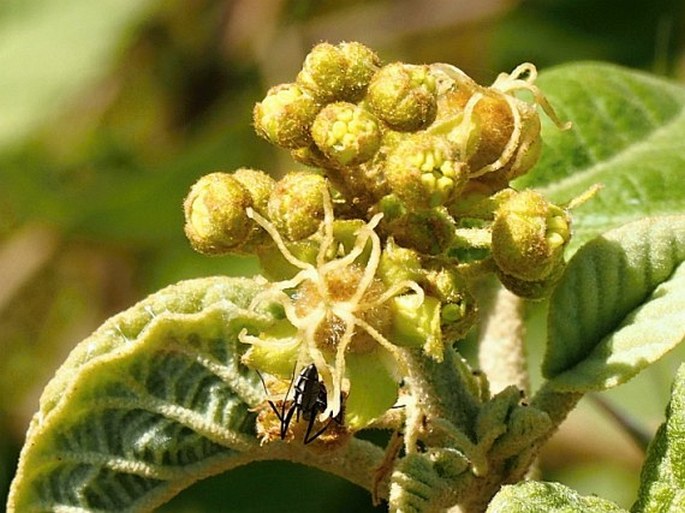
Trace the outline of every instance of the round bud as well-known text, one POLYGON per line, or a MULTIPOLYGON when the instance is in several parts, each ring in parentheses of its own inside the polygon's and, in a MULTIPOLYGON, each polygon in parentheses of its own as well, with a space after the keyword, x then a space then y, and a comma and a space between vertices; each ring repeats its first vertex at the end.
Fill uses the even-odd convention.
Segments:
MULTIPOLYGON (((252 208, 258 213, 267 217, 267 204, 270 196, 275 186, 275 180, 262 171, 248 168, 240 168, 233 173, 233 178, 243 186, 248 192, 250 196, 252 208)), ((256 223, 252 222, 252 228, 251 233, 243 248, 246 250, 271 243, 271 240, 267 233, 256 223)))
POLYGON ((322 43, 315 46, 305 59, 302 69, 296 78, 298 84, 323 103, 344 100, 354 101, 359 99, 363 94, 371 78, 378 68, 379 64, 378 57, 369 49, 360 43, 342 43, 335 46, 328 43, 322 43))
POLYGON ((428 66, 419 66, 400 63, 393 63, 384 67, 375 74, 368 88, 366 99, 373 113, 392 129, 400 131, 415 131, 427 127, 435 118, 437 107, 437 94, 436 81, 428 66))
POLYGON ((347 89, 341 98, 353 101, 361 99, 365 92, 371 80, 380 67, 380 60, 374 52, 363 44, 356 42, 343 42, 338 45, 338 47, 345 58, 347 63, 346 82, 347 89))
POLYGON ((252 201, 251 205, 254 210, 263 215, 266 215, 267 203, 276 183, 274 179, 262 171, 248 168, 240 168, 232 174, 233 178, 241 184, 248 192, 252 201))
POLYGON ((402 247, 414 249, 423 255, 436 255, 444 252, 450 247, 454 239, 455 229, 453 220, 444 209, 434 209, 407 213, 387 224, 387 228, 394 238, 396 243, 402 247))
POLYGON ((497 274, 500 281, 509 291, 522 298, 532 301, 542 300, 548 297, 556 284, 562 275, 565 268, 565 264, 562 260, 552 271, 550 274, 543 279, 538 281, 526 281, 504 273, 498 267, 497 274))
POLYGON ((538 161, 542 151, 541 124, 539 115, 534 106, 522 101, 516 100, 515 102, 519 111, 521 131, 517 148, 508 163, 504 166, 500 172, 505 175, 508 182, 527 173, 538 161))
POLYGON ((540 194, 531 190, 526 190, 512 196, 502 203, 496 212, 492 228, 492 255, 501 272, 519 280, 536 282, 544 280, 563 262, 563 250, 570 237, 569 215, 562 209, 550 203, 540 194))
POLYGON ((254 228, 254 223, 246 216, 245 208, 252 206, 252 199, 247 189, 241 185, 230 173, 217 172, 201 177, 192 187, 184 203, 185 220, 185 232, 194 249, 199 252, 207 254, 222 254, 239 251, 249 238, 254 228))
POLYGON ((310 145, 292 150, 290 151, 290 155, 293 160, 309 167, 320 168, 325 168, 330 167, 330 161, 318 148, 315 143, 311 143, 310 145))
POLYGON ((284 148, 294 149, 309 145, 311 140, 309 129, 315 117, 319 110, 319 106, 312 96, 303 91, 297 84, 283 84, 271 88, 264 99, 255 105, 253 112, 253 119, 256 131, 259 135, 274 144, 284 148))
POLYGON ((467 166, 457 160, 454 150, 444 138, 421 133, 408 137, 400 142, 390 152, 385 170, 385 175, 391 190, 411 209, 431 208, 451 201, 458 196, 468 179, 467 166))
POLYGON ((341 166, 351 166, 360 164, 370 159, 377 151, 381 142, 381 133, 376 118, 366 110, 354 104, 342 102, 336 102, 328 105, 318 114, 312 126, 311 134, 319 149, 330 159, 341 166))
POLYGON ((380 259, 378 270, 378 276, 384 282, 387 287, 393 284, 404 280, 419 281, 423 279, 423 271, 419 255, 415 250, 399 247, 391 237, 387 242, 380 259))
POLYGON ((457 269, 456 265, 438 258, 425 261, 426 279, 428 285, 427 292, 437 297, 442 304, 441 311, 441 328, 444 340, 448 342, 453 342, 464 337, 477 320, 477 307, 475 299, 468 289, 466 280, 457 269))
POLYGON ((325 179, 320 175, 309 172, 290 172, 278 181, 269 199, 267 207, 269 217, 274 224, 277 230, 289 240, 294 241, 303 239, 315 233, 324 217, 324 208, 323 203, 327 185, 325 179))

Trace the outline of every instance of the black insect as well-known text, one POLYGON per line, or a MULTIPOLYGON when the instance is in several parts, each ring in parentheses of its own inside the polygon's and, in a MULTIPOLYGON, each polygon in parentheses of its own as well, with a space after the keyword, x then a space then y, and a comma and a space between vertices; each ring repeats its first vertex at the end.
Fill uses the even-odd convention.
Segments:
POLYGON ((313 427, 318 415, 327 409, 327 391, 325 385, 319 378, 318 370, 313 362, 303 369, 297 377, 292 379, 280 409, 270 399, 268 402, 280 422, 280 439, 285 439, 290 424, 294 414, 298 423, 301 418, 308 422, 304 438, 304 444, 308 444, 323 434, 330 426, 332 422, 342 423, 342 411, 335 417, 331 417, 325 425, 318 431, 312 434, 313 427), (289 407, 287 398, 292 388, 294 392, 294 397, 289 407))

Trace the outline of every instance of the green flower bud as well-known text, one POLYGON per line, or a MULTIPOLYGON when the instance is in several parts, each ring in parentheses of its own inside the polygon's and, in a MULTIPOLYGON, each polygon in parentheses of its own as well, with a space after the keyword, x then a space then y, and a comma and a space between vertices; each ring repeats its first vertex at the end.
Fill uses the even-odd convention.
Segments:
POLYGON ((360 107, 350 103, 338 102, 327 105, 317 116, 313 124, 311 132, 314 140, 319 149, 330 159, 341 166, 351 166, 360 164, 370 159, 377 151, 381 142, 381 133, 376 119, 371 113, 360 107))
POLYGON ((192 187, 184 203, 185 220, 185 232, 194 249, 199 252, 207 254, 223 254, 240 250, 252 234, 255 225, 245 212, 246 208, 252 206, 252 199, 248 190, 229 173, 215 172, 200 178, 192 187))
POLYGON ((313 142, 310 145, 291 150, 290 155, 295 161, 310 167, 319 168, 326 168, 330 166, 330 161, 313 142))
POLYGON ((475 299, 467 288, 466 281, 454 266, 438 260, 425 262, 426 278, 429 293, 437 297, 442 302, 441 315, 441 328, 444 340, 451 342, 464 338, 467 333, 477 320, 477 311, 475 299))
POLYGON ((454 221, 444 209, 434 209, 417 212, 410 212, 388 223, 387 229, 393 236, 397 244, 403 247, 414 249, 420 253, 430 255, 436 255, 444 252, 451 246, 455 233, 454 221))
POLYGON ((532 301, 542 300, 547 298, 562 275, 565 268, 564 262, 560 261, 550 274, 543 279, 538 281, 526 281, 506 274, 498 268, 497 275, 501 283, 510 291, 520 297, 532 301))
MULTIPOLYGON (((251 207, 257 212, 262 215, 267 215, 267 206, 268 200, 275 186, 275 180, 262 171, 248 168, 240 168, 232 174, 233 178, 247 190, 251 199, 251 207)), ((265 245, 270 245, 272 241, 268 235, 260 226, 251 221, 251 232, 242 249, 246 251, 265 245)))
POLYGON ((475 180, 469 180, 462 193, 457 199, 447 206, 450 214, 456 219, 466 218, 486 220, 490 220, 494 219, 494 213, 500 204, 516 193, 513 189, 509 189, 499 190, 488 187, 488 184, 475 180))
POLYGON ((510 99, 511 103, 518 110, 520 131, 513 142, 514 146, 508 149, 512 132, 515 128, 510 106, 502 99, 490 109, 480 112, 482 128, 478 144, 478 152, 471 157, 468 162, 471 169, 475 172, 499 159, 503 159, 500 163, 481 177, 491 182, 498 181, 505 186, 514 179, 527 173, 538 161, 542 150, 541 125, 539 116, 534 106, 516 99, 510 99))
POLYGON ((344 42, 337 45, 341 52, 345 58, 347 66, 346 75, 346 90, 344 94, 340 95, 340 99, 352 101, 360 100, 363 96, 371 80, 380 67, 381 63, 377 55, 370 49, 361 43, 355 42, 344 42))
POLYGON ((320 175, 309 172, 290 172, 278 181, 268 202, 267 208, 269 217, 274 224, 277 230, 289 240, 294 241, 303 239, 315 233, 324 217, 323 197, 327 187, 325 179, 320 175))
POLYGON ((495 220, 492 226, 492 252, 495 262, 503 274, 525 281, 537 282, 545 280, 563 262, 563 250, 570 237, 570 220, 568 214, 562 209, 550 203, 540 194, 531 190, 527 190, 515 195, 502 203, 495 215, 495 220))
POLYGON ((411 209, 435 207, 453 201, 460 193, 468 180, 468 172, 464 163, 458 161, 453 149, 444 138, 421 133, 402 140, 390 153, 385 170, 386 179, 392 191, 411 209))
POLYGON ((414 250, 401 247, 396 244, 392 238, 388 240, 384 250, 381 255, 378 272, 379 278, 388 286, 404 280, 419 281, 423 278, 423 271, 421 261, 418 253, 414 250))
POLYGON ((266 211, 268 200, 275 186, 276 181, 263 171, 247 168, 239 168, 232 174, 233 178, 241 184, 248 192, 252 201, 251 205, 254 210, 263 215, 266 215, 266 211))
POLYGON ((314 119, 319 110, 319 106, 312 96, 303 91, 297 84, 283 84, 271 88, 264 99, 255 105, 253 113, 253 118, 256 131, 259 135, 274 144, 284 148, 294 149, 306 146, 311 142, 309 130, 314 119))
POLYGON ((335 46, 328 43, 322 43, 315 46, 305 59, 302 69, 297 77, 297 83, 320 101, 324 103, 343 100, 356 101, 363 95, 369 82, 379 66, 379 60, 375 53, 360 43, 342 43, 335 46))
POLYGON ((435 119, 437 108, 437 94, 436 81, 428 66, 420 66, 404 64, 399 62, 385 66, 373 77, 368 89, 366 99, 373 113, 395 131, 414 131, 422 129, 429 125, 435 119))
POLYGON ((509 105, 501 94, 492 94, 484 94, 475 106, 473 112, 472 123, 478 125, 478 133, 475 151, 471 152, 467 162, 474 172, 496 161, 501 157, 514 129, 514 119, 509 105))

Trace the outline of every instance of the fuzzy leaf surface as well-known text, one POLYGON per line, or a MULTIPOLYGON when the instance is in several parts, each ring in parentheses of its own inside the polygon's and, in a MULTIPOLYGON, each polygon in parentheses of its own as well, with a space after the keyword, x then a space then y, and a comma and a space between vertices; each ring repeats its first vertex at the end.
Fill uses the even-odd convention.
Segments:
POLYGON ((685 254, 685 215, 643 219, 611 231, 591 241, 574 255, 551 298, 548 319, 548 344, 543 366, 543 375, 551 380, 549 384, 553 389, 566 392, 583 392, 606 389, 623 383, 671 350, 685 338, 685 254))
POLYGON ((187 281, 166 288, 105 322, 96 332, 76 347, 43 392, 39 409, 31 423, 9 499, 8 512, 24 513, 53 511, 86 512, 147 512, 199 479, 250 461, 258 444, 255 434, 255 413, 250 409, 263 400, 264 393, 257 375, 240 364, 241 346, 237 336, 243 328, 254 333, 273 323, 275 313, 266 309, 256 312, 248 310, 251 300, 263 287, 262 281, 219 277, 187 281))
POLYGON ((587 203, 573 210, 574 234, 570 248, 573 252, 584 243, 603 232, 643 217, 681 213, 685 202, 685 189, 682 185, 685 166, 685 89, 679 84, 644 73, 604 63, 575 63, 556 67, 542 72, 537 83, 563 121, 568 120, 574 124, 570 130, 561 131, 544 116, 542 134, 544 145, 540 161, 532 171, 517 181, 517 187, 534 187, 554 201, 564 203, 596 184, 603 184, 603 189, 587 203))
POLYGON ((529 481, 513 485, 504 486, 493 499, 487 508, 486 513, 617 513, 626 513, 623 509, 607 500, 592 496, 582 496, 573 490, 559 483, 529 481))
POLYGON ((641 473, 641 483, 638 495, 638 500, 630 510, 634 513, 673 513, 685 511, 685 365, 681 365, 673 386, 671 400, 666 413, 667 420, 659 429, 649 447, 647 457, 641 473))

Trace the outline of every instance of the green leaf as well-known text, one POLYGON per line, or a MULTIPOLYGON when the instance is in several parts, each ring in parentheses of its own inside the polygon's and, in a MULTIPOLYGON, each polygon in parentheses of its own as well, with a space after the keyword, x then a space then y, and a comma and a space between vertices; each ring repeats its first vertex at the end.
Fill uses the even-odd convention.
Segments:
POLYGON ((671 512, 675 513, 685 511, 685 365, 681 365, 676 377, 673 387, 671 400, 666 413, 667 420, 659 429, 648 449, 648 454, 641 475, 641 484, 638 496, 638 500, 630 510, 634 513, 664 513, 671 512))
POLYGON ((274 317, 269 311, 248 311, 252 299, 263 287, 263 281, 231 278, 208 278, 184 282, 164 289, 124 312, 115 316, 75 348, 43 393, 38 413, 33 417, 10 495, 7 511, 21 513, 53 511, 149 511, 197 480, 252 460, 258 444, 255 434, 255 413, 250 409, 262 401, 264 393, 257 375, 239 363, 241 344, 237 338, 241 330, 258 331, 273 323, 274 317))
POLYGON ((602 390, 623 383, 672 349, 685 338, 685 266, 681 265, 685 257, 685 216, 647 218, 606 233, 581 248, 572 259, 551 298, 548 319, 548 345, 543 364, 543 375, 551 379, 549 386, 558 391, 585 392, 591 390, 602 390))
POLYGON ((572 130, 561 131, 548 120, 543 118, 543 134, 544 146, 540 162, 531 172, 517 181, 518 186, 535 188, 556 202, 566 202, 599 182, 605 187, 588 202, 574 210, 574 237, 571 242, 571 251, 600 233, 645 216, 676 214, 681 212, 685 203, 685 189, 682 185, 685 162, 685 87, 647 74, 606 64, 592 63, 577 63, 556 67, 541 74, 537 83, 562 119, 573 122, 572 130))
POLYGON ((626 511, 609 501, 595 496, 583 497, 573 490, 558 483, 529 481, 503 487, 492 500, 485 513, 620 513, 626 511))

